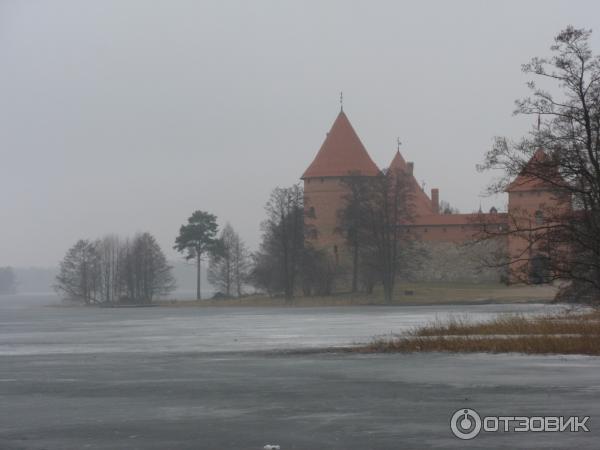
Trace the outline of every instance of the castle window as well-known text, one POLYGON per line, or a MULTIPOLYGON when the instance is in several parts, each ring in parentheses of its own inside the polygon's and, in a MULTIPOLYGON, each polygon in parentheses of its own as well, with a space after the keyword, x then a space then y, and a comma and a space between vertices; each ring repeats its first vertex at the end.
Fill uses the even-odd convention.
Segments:
POLYGON ((324 178, 320 178, 321 183, 325 182, 324 181, 324 178))
POLYGON ((443 232, 446 232, 447 230, 445 226, 443 229, 443 232))
POLYGON ((424 228, 424 232, 428 232, 428 228, 424 228))
POLYGON ((521 191, 519 194, 519 197, 523 197, 523 193, 521 191))
POLYGON ((308 214, 307 214, 309 218, 315 218, 316 216, 315 212, 315 208, 311 206, 308 211, 308 214))
POLYGON ((543 212, 538 210, 538 211, 535 212, 535 221, 536 225, 541 225, 544 223, 544 219, 543 212))

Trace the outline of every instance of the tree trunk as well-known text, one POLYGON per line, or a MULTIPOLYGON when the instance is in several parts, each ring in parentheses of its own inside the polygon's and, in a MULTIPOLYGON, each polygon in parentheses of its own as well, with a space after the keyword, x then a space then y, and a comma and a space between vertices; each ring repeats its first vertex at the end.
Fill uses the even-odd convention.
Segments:
POLYGON ((353 293, 357 292, 358 276, 358 264, 359 250, 358 245, 354 245, 353 254, 353 266, 352 281, 352 285, 351 292, 353 293))
POLYGON ((197 287, 196 298, 197 300, 201 300, 201 255, 198 251, 197 254, 197 287))

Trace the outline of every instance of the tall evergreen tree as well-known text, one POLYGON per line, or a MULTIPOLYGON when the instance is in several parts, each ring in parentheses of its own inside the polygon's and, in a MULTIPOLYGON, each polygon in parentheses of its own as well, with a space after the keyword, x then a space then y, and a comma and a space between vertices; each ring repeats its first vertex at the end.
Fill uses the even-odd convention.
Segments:
POLYGON ((181 226, 179 234, 176 239, 174 249, 179 252, 184 253, 187 260, 196 259, 197 281, 196 286, 197 288, 196 299, 201 300, 201 261, 205 254, 214 253, 217 249, 218 242, 217 238, 218 228, 215 215, 202 211, 195 211, 188 219, 188 223, 181 226))

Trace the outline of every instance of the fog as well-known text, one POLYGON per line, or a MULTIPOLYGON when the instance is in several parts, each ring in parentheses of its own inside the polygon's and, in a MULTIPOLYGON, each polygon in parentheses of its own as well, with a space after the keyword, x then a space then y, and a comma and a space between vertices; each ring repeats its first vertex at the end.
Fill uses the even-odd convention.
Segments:
MULTIPOLYGON (((593 27, 600 12, 598 1, 400 2, 161 1, 44 1, 0 1, 0 266, 55 266, 68 248, 79 238, 147 231, 155 235, 171 260, 178 257, 171 249, 177 231, 193 210, 202 209, 216 214, 221 224, 229 221, 253 249, 258 245, 264 205, 272 188, 295 183, 318 150, 339 109, 339 92, 344 91, 344 109, 371 155, 380 168, 389 164, 399 136, 405 159, 414 161, 417 179, 441 190, 440 197, 465 212, 494 205, 502 208, 507 199, 479 196, 493 175, 474 170, 496 134, 518 138, 532 126, 533 119, 512 116, 513 100, 527 93, 520 65, 534 55, 547 55, 553 36, 566 25, 593 27)), ((596 30, 591 46, 600 49, 600 30, 596 30)))

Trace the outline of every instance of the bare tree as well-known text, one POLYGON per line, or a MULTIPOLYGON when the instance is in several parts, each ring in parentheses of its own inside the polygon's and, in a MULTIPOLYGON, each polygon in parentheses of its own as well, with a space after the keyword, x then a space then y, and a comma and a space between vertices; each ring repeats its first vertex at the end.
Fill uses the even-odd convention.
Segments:
POLYGON ((365 209, 370 201, 370 177, 365 177, 358 174, 350 174, 341 181, 346 187, 347 192, 343 198, 345 206, 337 211, 337 225, 335 232, 343 236, 351 255, 352 263, 352 270, 351 291, 355 293, 358 289, 359 271, 359 260, 362 249, 366 241, 370 239, 370 235, 364 222, 368 219, 364 216, 365 209))
POLYGON ((238 297, 242 296, 244 287, 248 279, 249 273, 251 267, 250 254, 244 242, 239 235, 240 234, 235 233, 232 249, 232 255, 233 277, 235 290, 238 297))
POLYGON ((315 248, 306 242, 302 254, 299 270, 302 288, 303 292, 305 296, 316 295, 331 295, 336 275, 336 265, 332 258, 328 256, 324 250, 315 248))
POLYGON ((120 276, 122 271, 121 266, 122 261, 120 249, 121 245, 118 235, 107 235, 95 243, 100 262, 100 293, 101 301, 105 303, 115 303, 119 301, 121 285, 120 276))
POLYGON ((282 291, 288 300, 293 298, 304 246, 305 231, 304 218, 303 191, 299 184, 288 188, 278 188, 274 189, 266 206, 267 218, 262 224, 263 237, 260 249, 254 257, 254 266, 252 274, 253 283, 258 287, 263 288, 272 293, 282 291))
POLYGON ((410 223, 413 218, 413 194, 415 187, 401 170, 393 171, 389 169, 386 173, 374 178, 371 184, 371 201, 367 209, 368 225, 371 233, 370 252, 379 272, 383 286, 385 300, 391 303, 396 279, 402 268, 401 264, 408 259, 409 255, 408 249, 409 245, 404 226, 410 223))
POLYGON ((238 234, 228 222, 220 234, 218 242, 218 251, 214 252, 210 255, 208 277, 210 282, 229 298, 235 293, 238 297, 242 295, 243 286, 247 277, 249 266, 249 254, 243 242, 238 234))
POLYGON ((366 178, 352 176, 346 177, 344 183, 349 187, 345 207, 338 216, 340 226, 353 253, 353 289, 358 277, 358 259, 362 259, 361 268, 363 280, 368 292, 372 290, 375 276, 382 282, 386 302, 391 302, 397 277, 412 256, 413 246, 407 238, 405 228, 413 219, 413 194, 415 186, 404 171, 391 169, 377 176, 366 178))
POLYGON ((528 84, 532 95, 517 101, 515 114, 538 116, 538 124, 529 135, 517 142, 510 142, 504 138, 497 138, 480 169, 500 169, 505 175, 488 189, 491 193, 504 192, 513 179, 526 186, 542 187, 553 195, 553 200, 539 209, 533 217, 526 211, 509 211, 509 227, 502 233, 518 237, 523 244, 519 254, 510 256, 506 264, 521 267, 524 272, 521 280, 528 281, 527 274, 536 263, 545 265, 546 281, 558 278, 569 280, 598 299, 600 290, 600 57, 593 55, 589 45, 590 31, 569 26, 558 34, 551 49, 553 55, 549 58, 533 58, 522 70, 550 86, 554 82, 552 91, 541 88, 533 80, 528 84))
POLYGON ((62 293, 70 300, 80 301, 88 305, 101 302, 100 293, 100 258, 96 245, 88 240, 79 240, 73 247, 69 249, 64 259, 60 264, 60 271, 56 278, 55 288, 57 292, 62 293))
POLYGON ((217 246, 218 250, 213 252, 209 258, 208 281, 222 293, 229 297, 231 296, 234 282, 233 257, 233 250, 234 242, 236 238, 236 233, 228 222, 223 229, 218 239, 217 246))
POLYGON ((133 303, 151 303, 154 298, 168 294, 175 289, 175 282, 172 272, 172 267, 168 264, 164 254, 153 236, 148 233, 139 233, 131 240, 127 240, 121 247, 121 273, 120 277, 123 281, 124 293, 124 300, 133 303))

